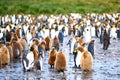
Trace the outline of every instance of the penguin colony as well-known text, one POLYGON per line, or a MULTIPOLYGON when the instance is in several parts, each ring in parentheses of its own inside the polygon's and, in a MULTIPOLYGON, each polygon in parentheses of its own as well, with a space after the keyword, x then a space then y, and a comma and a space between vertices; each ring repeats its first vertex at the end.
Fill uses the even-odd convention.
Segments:
POLYGON ((12 60, 13 61, 17 59, 21 59, 22 60, 23 68, 24 71, 30 71, 34 69, 38 70, 42 70, 42 66, 43 68, 44 66, 42 61, 47 52, 48 54, 48 64, 51 66, 49 67, 55 69, 55 71, 64 73, 65 70, 67 70, 67 62, 65 53, 61 49, 65 47, 63 43, 64 37, 68 37, 69 35, 68 43, 65 43, 69 46, 70 50, 71 51, 67 53, 73 54, 74 58, 74 60, 75 68, 79 68, 83 71, 90 71, 93 69, 94 57, 95 57, 94 50, 94 42, 93 38, 98 38, 100 39, 100 43, 103 44, 103 49, 106 50, 109 48, 110 42, 110 38, 113 39, 120 39, 120 15, 119 13, 107 14, 107 13, 99 15, 97 14, 88 14, 84 15, 71 13, 70 15, 48 15, 50 16, 44 15, 40 15, 37 17, 32 16, 34 15, 26 15, 22 14, 18 15, 10 15, 0 16, 0 65, 1 69, 4 65, 10 64, 12 60))

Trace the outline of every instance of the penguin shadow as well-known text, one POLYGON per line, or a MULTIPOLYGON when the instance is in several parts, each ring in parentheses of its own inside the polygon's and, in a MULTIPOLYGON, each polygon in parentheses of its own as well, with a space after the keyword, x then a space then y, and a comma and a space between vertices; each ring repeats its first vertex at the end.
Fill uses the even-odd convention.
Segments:
POLYGON ((61 78, 61 80, 67 80, 67 76, 65 75, 64 74, 61 78))
POLYGON ((54 72, 55 70, 54 71, 54 66, 49 66, 48 69, 50 72, 54 72))
POLYGON ((81 76, 81 77, 83 80, 90 79, 91 77, 91 80, 93 76, 92 73, 93 75, 93 70, 89 71, 82 71, 81 76))
POLYGON ((74 72, 82 71, 80 67, 73 67, 74 72))
POLYGON ((54 73, 56 74, 56 78, 57 77, 61 80, 67 80, 67 74, 64 72, 67 70, 63 71, 55 71, 54 69, 54 73))
POLYGON ((4 68, 8 65, 4 65, 0 64, 0 69, 4 68))
POLYGON ((25 72, 24 75, 24 77, 25 75, 24 80, 31 80, 31 78, 34 78, 36 80, 43 80, 43 76, 42 78, 41 73, 29 72, 25 72))
MULTIPOLYGON (((57 71, 56 71, 54 67, 49 66, 48 71, 49 69, 49 72, 53 78, 63 80, 67 80, 66 76, 67 78, 67 76, 65 72, 66 71, 68 70, 61 71, 63 70, 57 71)), ((55 79, 51 79, 49 80, 53 80, 55 79)))

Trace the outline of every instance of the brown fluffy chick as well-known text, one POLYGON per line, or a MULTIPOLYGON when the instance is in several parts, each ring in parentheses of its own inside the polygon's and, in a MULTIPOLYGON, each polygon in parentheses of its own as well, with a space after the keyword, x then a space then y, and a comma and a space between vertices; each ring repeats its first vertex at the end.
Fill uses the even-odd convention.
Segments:
POLYGON ((54 67, 56 56, 57 52, 55 48, 53 47, 49 54, 48 63, 49 65, 50 63, 51 68, 54 67))
POLYGON ((81 46, 81 47, 78 48, 78 51, 79 49, 82 53, 82 55, 80 61, 80 66, 83 71, 91 71, 93 66, 93 58, 90 52, 89 51, 84 49, 85 48, 81 46))
POLYGON ((65 73, 64 72, 65 69, 66 71, 66 58, 65 54, 61 51, 56 54, 56 58, 54 67, 56 71, 61 72, 65 73))

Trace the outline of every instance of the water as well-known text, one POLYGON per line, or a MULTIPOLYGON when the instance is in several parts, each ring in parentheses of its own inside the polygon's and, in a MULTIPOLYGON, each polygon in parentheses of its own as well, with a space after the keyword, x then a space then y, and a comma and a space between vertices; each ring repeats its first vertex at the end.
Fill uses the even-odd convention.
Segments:
POLYGON ((119 80, 120 76, 120 40, 111 40, 111 43, 108 49, 109 50, 104 51, 102 48, 102 44, 99 43, 99 39, 98 38, 94 38, 95 40, 95 57, 94 61, 93 70, 89 72, 83 72, 82 70, 73 68, 74 64, 73 59, 73 55, 71 54, 69 54, 69 47, 66 45, 68 40, 68 37, 65 37, 63 46, 65 46, 62 49, 66 56, 67 60, 67 70, 66 68, 65 74, 56 72, 54 69, 50 69, 50 65, 48 63, 48 57, 49 51, 46 52, 43 61, 43 69, 42 71, 38 71, 36 72, 35 70, 30 72, 24 72, 23 69, 22 65, 21 60, 14 61, 9 64, 3 68, 0 69, 0 80, 119 80))

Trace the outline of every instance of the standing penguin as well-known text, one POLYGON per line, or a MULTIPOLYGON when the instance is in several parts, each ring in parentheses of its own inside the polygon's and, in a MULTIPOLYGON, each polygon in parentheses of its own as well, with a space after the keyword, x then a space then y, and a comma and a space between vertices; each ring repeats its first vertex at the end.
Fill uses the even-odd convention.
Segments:
POLYGON ((37 60, 34 61, 34 65, 36 70, 42 70, 42 54, 41 51, 38 55, 38 56, 37 60))
POLYGON ((57 35, 55 34, 56 32, 54 28, 51 28, 51 34, 50 32, 51 36, 51 39, 55 39, 53 38, 57 35))
POLYGON ((89 42, 91 39, 90 28, 88 27, 86 27, 84 34, 85 43, 89 43, 89 42))
POLYGON ((44 30, 44 38, 48 36, 49 36, 49 28, 46 27, 44 30))
POLYGON ((75 61, 76 67, 79 68, 80 68, 80 61, 82 54, 77 48, 77 55, 75 61))
POLYGON ((65 27, 65 29, 64 36, 68 36, 68 27, 65 27))
POLYGON ((24 71, 28 71, 32 69, 34 66, 34 62, 33 64, 34 60, 34 55, 32 51, 31 52, 32 48, 30 51, 25 50, 23 51, 22 60, 23 67, 24 71))
POLYGON ((54 67, 56 71, 61 72, 65 73, 64 72, 65 68, 66 70, 66 57, 62 51, 61 51, 57 53, 54 67))
POLYGON ((74 54, 74 61, 75 67, 74 65, 75 69, 77 66, 76 62, 76 58, 78 53, 77 49, 78 45, 78 42, 75 42, 74 47, 73 56, 74 54))
POLYGON ((35 67, 36 70, 42 70, 42 60, 41 53, 38 53, 38 50, 36 50, 35 45, 32 45, 30 48, 30 50, 24 50, 22 58, 22 60, 24 71, 29 71, 33 69, 35 67))
POLYGON ((12 38, 11 43, 12 41, 12 45, 13 53, 14 58, 20 58, 23 50, 23 48, 20 42, 19 41, 18 42, 16 38, 12 38))
POLYGON ((15 33, 17 33, 15 34, 19 37, 17 38, 21 38, 22 35, 21 28, 17 28, 15 33))
POLYGON ((93 25, 90 30, 91 30, 91 37, 95 37, 95 27, 93 25))
POLYGON ((118 28, 117 33, 117 37, 120 41, 120 28, 118 28))
POLYGON ((26 49, 27 42, 24 36, 20 39, 19 40, 20 44, 22 45, 23 49, 26 49))
POLYGON ((29 46, 32 41, 32 33, 31 35, 30 30, 27 30, 26 37, 27 43, 29 46))
POLYGON ((74 45, 77 40, 77 36, 74 36, 72 39, 71 44, 71 48, 70 53, 73 53, 74 49, 74 45))
POLYGON ((81 60, 80 61, 80 65, 81 69, 86 71, 87 69, 87 71, 91 71, 93 66, 93 58, 90 52, 89 51, 86 51, 82 52, 81 60))
POLYGON ((45 39, 46 44, 45 47, 46 50, 49 50, 51 46, 50 36, 47 36, 45 39))
POLYGON ((110 36, 111 38, 116 40, 117 38, 117 32, 116 34, 117 30, 115 26, 116 25, 113 25, 110 32, 110 36))
POLYGON ((82 55, 81 54, 80 65, 81 69, 85 71, 91 71, 93 66, 93 58, 91 54, 88 50, 85 50, 83 46, 79 46, 78 50, 81 51, 82 55))
POLYGON ((56 47, 54 48, 58 51, 60 48, 60 44, 59 39, 55 36, 52 42, 52 47, 56 47))
POLYGON ((62 47, 63 43, 64 35, 62 31, 60 31, 58 35, 58 38, 62 47))
POLYGON ((80 37, 81 36, 81 32, 79 28, 77 31, 77 36, 80 37))
POLYGON ((103 30, 100 35, 100 42, 102 45, 103 41, 103 30))
POLYGON ((6 34, 5 39, 6 37, 6 43, 7 41, 10 42, 11 38, 11 32, 7 30, 6 29, 6 33, 4 34, 6 34))
POLYGON ((0 29, 0 42, 1 40, 2 42, 4 37, 2 32, 1 31, 0 29))
POLYGON ((110 42, 110 38, 108 33, 107 32, 105 28, 103 36, 103 49, 106 50, 108 49, 110 42))
POLYGON ((33 27, 30 32, 31 32, 32 38, 35 37, 36 33, 35 27, 33 27))
POLYGON ((89 42, 88 49, 88 50, 92 55, 94 58, 94 40, 92 40, 89 42))
POLYGON ((54 67, 56 56, 57 52, 54 47, 53 47, 49 54, 48 62, 51 66, 51 68, 54 67))
POLYGON ((0 65, 3 64, 1 65, 5 65, 9 63, 10 61, 10 57, 9 52, 7 48, 3 43, 3 42, 0 41, 0 57, 1 59, 0 60, 1 64, 0 65))
POLYGON ((86 43, 81 43, 81 44, 77 46, 76 51, 77 49, 77 54, 75 59, 76 67, 79 68, 80 68, 80 62, 82 54, 81 49, 80 50, 81 46, 84 50, 87 50, 85 44, 86 43))
POLYGON ((71 37, 68 41, 67 45, 69 46, 69 50, 71 50, 71 44, 72 40, 71 42, 72 38, 71 37))
POLYGON ((38 44, 38 52, 41 53, 42 59, 44 57, 45 51, 45 47, 46 43, 43 39, 43 42, 42 40, 40 44, 38 44))
POLYGON ((11 42, 6 42, 6 46, 8 49, 10 57, 10 61, 13 61, 13 51, 11 42))

